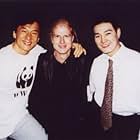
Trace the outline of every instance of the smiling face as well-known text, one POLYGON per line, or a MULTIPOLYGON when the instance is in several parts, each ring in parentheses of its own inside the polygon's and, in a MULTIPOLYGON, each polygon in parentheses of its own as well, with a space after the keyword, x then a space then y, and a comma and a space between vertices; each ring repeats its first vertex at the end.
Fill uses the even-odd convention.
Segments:
POLYGON ((74 37, 72 34, 72 28, 68 26, 65 22, 61 22, 63 23, 59 22, 61 23, 56 24, 53 28, 52 30, 51 41, 53 45, 54 50, 58 52, 56 53, 62 54, 66 54, 70 52, 72 45, 72 44, 74 37))
POLYGON ((110 56, 112 56, 117 52, 120 47, 119 40, 121 33, 119 28, 116 30, 115 30, 110 22, 102 22, 102 23, 95 25, 93 29, 94 33, 94 36, 95 42, 98 48, 104 53, 110 56))
POLYGON ((26 55, 25 54, 29 53, 30 50, 33 49, 38 42, 39 40, 39 24, 36 22, 34 22, 30 24, 20 25, 18 26, 16 31, 13 32, 13 37, 15 40, 14 45, 13 43, 13 47, 17 53, 18 52, 20 54, 26 55))

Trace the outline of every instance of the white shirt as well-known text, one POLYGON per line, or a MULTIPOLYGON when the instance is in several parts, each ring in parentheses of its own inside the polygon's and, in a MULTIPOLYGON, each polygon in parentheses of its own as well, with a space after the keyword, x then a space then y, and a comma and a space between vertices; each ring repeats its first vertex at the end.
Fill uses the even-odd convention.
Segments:
POLYGON ((28 106, 28 98, 33 82, 35 76, 35 72, 38 58, 39 54, 45 52, 45 51, 42 47, 38 45, 34 48, 26 55, 21 55, 15 52, 15 50, 13 49, 11 44, 1 49, 0 50, 0 139, 8 136, 12 133, 13 133, 16 126, 28 112, 29 111, 25 108, 28 106))
MULTIPOLYGON (((113 113, 120 115, 126 116, 131 115, 135 113, 140 113, 140 53, 138 52, 125 47, 121 42, 121 46, 117 53, 110 58, 111 59, 113 60, 113 103, 112 107, 113 113)), ((100 107, 102 104, 103 99, 104 95, 105 83, 108 66, 108 62, 109 56, 105 54, 101 54, 101 55, 94 59, 93 63, 91 67, 90 78, 89 76, 90 81, 89 82, 88 93, 88 97, 92 98, 91 97, 91 95, 95 92, 94 96, 95 100, 100 107)))

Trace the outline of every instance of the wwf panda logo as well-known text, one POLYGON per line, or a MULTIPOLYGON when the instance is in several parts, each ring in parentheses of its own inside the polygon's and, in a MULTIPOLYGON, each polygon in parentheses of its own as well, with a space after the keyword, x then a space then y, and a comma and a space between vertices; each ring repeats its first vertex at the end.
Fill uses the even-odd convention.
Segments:
POLYGON ((26 67, 24 67, 22 71, 18 74, 16 84, 17 88, 25 88, 30 86, 32 82, 33 78, 33 66, 32 66, 28 68, 26 67))

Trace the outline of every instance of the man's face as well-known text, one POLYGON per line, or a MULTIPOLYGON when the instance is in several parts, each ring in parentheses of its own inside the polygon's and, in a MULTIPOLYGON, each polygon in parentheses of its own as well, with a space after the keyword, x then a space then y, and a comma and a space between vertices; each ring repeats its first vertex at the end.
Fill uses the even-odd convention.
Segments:
POLYGON ((14 30, 13 35, 14 39, 15 37, 15 43, 14 41, 13 47, 19 54, 23 54, 24 55, 28 53, 29 53, 30 50, 33 49, 38 42, 39 40, 39 24, 37 22, 33 22, 32 24, 19 25, 17 28, 16 33, 14 30))
POLYGON ((110 56, 112 56, 117 52, 120 47, 119 40, 120 36, 121 32, 120 34, 120 29, 118 28, 116 32, 112 25, 112 24, 108 22, 104 22, 99 24, 95 25, 97 26, 94 26, 93 32, 94 30, 94 36, 95 42, 98 48, 104 53, 110 56))
POLYGON ((53 34, 51 38, 52 43, 55 50, 56 51, 61 54, 67 54, 70 50, 72 46, 73 38, 74 38, 72 34, 71 33, 71 29, 67 26, 64 24, 60 24, 56 26, 53 30, 53 34))

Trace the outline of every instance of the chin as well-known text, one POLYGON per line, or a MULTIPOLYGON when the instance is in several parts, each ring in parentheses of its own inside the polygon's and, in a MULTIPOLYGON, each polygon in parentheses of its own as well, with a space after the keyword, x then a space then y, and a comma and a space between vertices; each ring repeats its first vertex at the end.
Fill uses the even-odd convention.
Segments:
POLYGON ((69 51, 67 50, 60 50, 57 52, 62 53, 67 53, 69 51))
POLYGON ((58 52, 61 54, 66 54, 68 52, 58 52))

